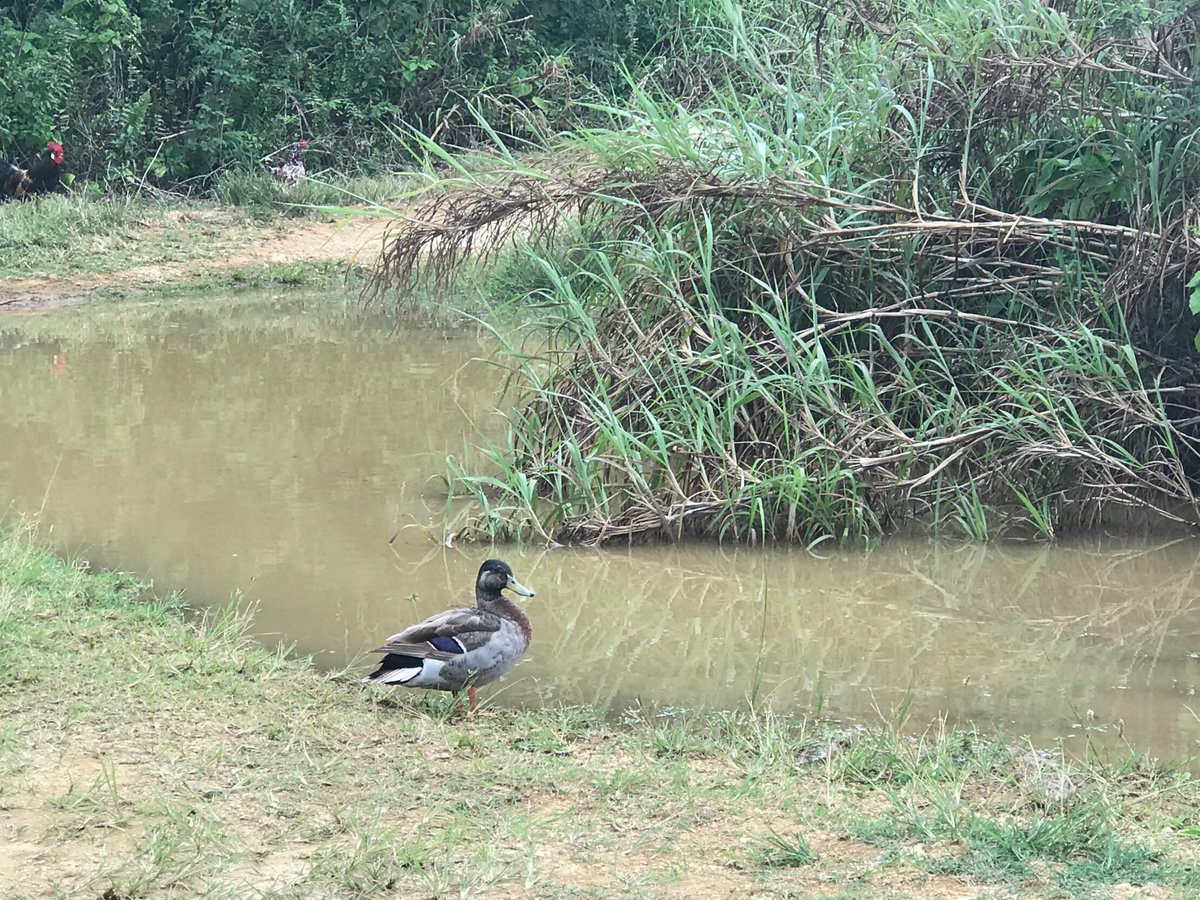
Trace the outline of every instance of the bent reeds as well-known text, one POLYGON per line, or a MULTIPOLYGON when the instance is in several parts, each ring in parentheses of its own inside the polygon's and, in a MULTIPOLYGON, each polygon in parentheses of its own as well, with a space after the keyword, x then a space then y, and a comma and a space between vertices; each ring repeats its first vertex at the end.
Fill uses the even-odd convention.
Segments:
POLYGON ((551 322, 552 339, 538 360, 514 353, 523 381, 507 444, 491 449, 493 475, 454 474, 484 505, 479 525, 490 535, 534 534, 546 540, 583 543, 701 534, 750 540, 857 540, 914 524, 984 538, 1014 527, 1047 535, 1125 507, 1200 526, 1193 481, 1200 472, 1199 386, 1183 284, 1200 263, 1195 196, 1200 184, 1200 108, 1191 97, 1200 15, 1191 7, 1164 18, 1128 4, 1079 4, 1070 19, 1049 8, 952 6, 898 1, 847 14, 797 7, 794 30, 734 8, 703 34, 706 50, 685 106, 652 87, 639 87, 627 108, 609 110, 613 127, 569 136, 558 154, 517 163, 510 155, 438 187, 423 211, 402 224, 386 254, 379 285, 448 277, 468 255, 494 254, 514 238, 529 241, 543 280, 521 298, 551 322))

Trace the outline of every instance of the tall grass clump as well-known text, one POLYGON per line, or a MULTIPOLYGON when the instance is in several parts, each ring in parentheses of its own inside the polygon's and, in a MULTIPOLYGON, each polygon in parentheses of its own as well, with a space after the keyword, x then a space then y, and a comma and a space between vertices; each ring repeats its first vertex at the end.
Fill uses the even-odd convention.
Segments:
POLYGON ((351 204, 378 205, 402 197, 412 189, 410 179, 384 175, 371 177, 307 177, 295 184, 283 184, 261 169, 230 169, 214 178, 213 195, 223 204, 273 212, 280 210, 288 214, 301 215, 311 212, 313 207, 344 207, 351 204))
POLYGON ((451 172, 391 240, 378 283, 412 289, 415 279, 444 279, 470 255, 490 254, 519 237, 538 272, 519 297, 549 326, 534 349, 512 346, 518 385, 507 439, 490 450, 493 472, 467 472, 452 463, 454 478, 484 505, 477 525, 487 534, 584 543, 699 534, 747 540, 854 541, 912 526, 982 538, 1017 530, 1047 535, 1131 511, 1200 526, 1196 329, 1184 285, 1200 265, 1200 90, 1195 83, 1200 12, 1196 5, 1105 2, 960 4, 913 0, 834 8, 795 1, 723 6, 658 78, 631 84, 628 103, 603 109, 609 126, 567 134, 544 155, 517 158, 503 151, 477 164, 438 156, 451 172))

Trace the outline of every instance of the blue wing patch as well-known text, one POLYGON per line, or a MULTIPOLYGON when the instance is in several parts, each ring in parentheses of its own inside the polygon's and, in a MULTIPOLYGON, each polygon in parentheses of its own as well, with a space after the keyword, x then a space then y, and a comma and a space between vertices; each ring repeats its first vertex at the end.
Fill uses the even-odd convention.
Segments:
POLYGON ((464 653, 465 651, 462 645, 456 638, 447 636, 441 636, 431 639, 428 643, 438 650, 444 652, 458 654, 464 653))

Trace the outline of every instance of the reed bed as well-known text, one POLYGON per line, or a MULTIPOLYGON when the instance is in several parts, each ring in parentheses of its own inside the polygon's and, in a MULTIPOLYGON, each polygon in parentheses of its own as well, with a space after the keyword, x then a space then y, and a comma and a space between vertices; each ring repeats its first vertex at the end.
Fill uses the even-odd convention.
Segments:
POLYGON ((847 542, 912 528, 980 538, 1016 533, 1046 535, 1131 517, 1196 527, 1200 386, 1187 282, 1200 267, 1200 158, 1196 68, 1200 4, 1148 7, 1135 3, 955 4, 895 0, 862 6, 795 3, 719 6, 658 80, 631 85, 629 104, 601 109, 610 125, 564 136, 545 153, 514 155, 497 134, 497 153, 467 162, 425 144, 445 169, 418 212, 397 225, 376 283, 405 290, 454 277, 465 261, 517 251, 525 278, 496 299, 519 302, 548 327, 534 350, 512 343, 515 399, 507 441, 488 448, 489 472, 451 463, 451 482, 480 501, 472 533, 590 544, 695 534, 751 541, 847 542))

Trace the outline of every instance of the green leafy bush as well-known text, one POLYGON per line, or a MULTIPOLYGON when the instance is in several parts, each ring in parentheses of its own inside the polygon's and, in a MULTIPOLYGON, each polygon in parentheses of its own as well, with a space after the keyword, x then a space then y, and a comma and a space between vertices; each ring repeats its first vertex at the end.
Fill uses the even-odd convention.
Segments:
POLYGON ((346 171, 373 171, 403 156, 405 146, 392 133, 414 128, 448 144, 468 143, 488 133, 480 119, 516 140, 548 134, 582 109, 575 101, 600 87, 619 87, 625 65, 637 69, 681 18, 684 0, 595 4, 579 0, 503 0, 484 6, 464 0, 386 2, 382 0, 67 0, 60 4, 16 4, 0 14, 0 80, 7 98, 0 108, 0 150, 26 159, 55 137, 66 143, 70 168, 111 182, 180 184, 237 164, 253 163, 304 135, 310 140, 313 163, 346 171))

